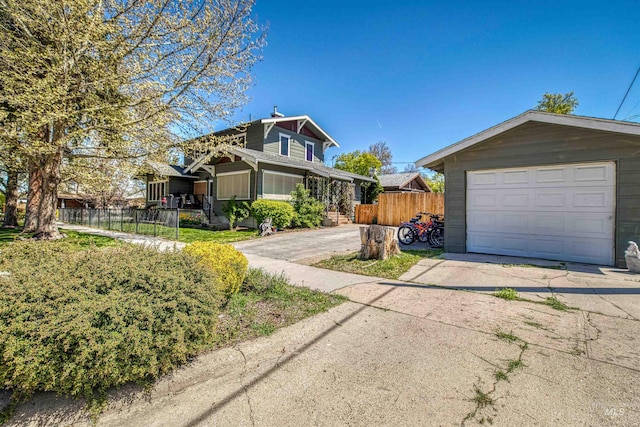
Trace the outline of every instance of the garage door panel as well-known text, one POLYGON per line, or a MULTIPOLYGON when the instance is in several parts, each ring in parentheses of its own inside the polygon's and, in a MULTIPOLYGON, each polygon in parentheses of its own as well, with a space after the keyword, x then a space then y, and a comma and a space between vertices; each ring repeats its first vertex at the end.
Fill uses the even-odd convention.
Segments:
POLYGON ((529 193, 519 192, 506 192, 502 194, 501 201, 501 206, 507 208, 528 208, 530 201, 529 193))
POLYGON ((535 194, 535 207, 540 209, 559 208, 565 208, 567 205, 566 194, 564 191, 550 190, 545 189, 535 194))
POLYGON ((550 185, 557 184, 563 184, 566 180, 566 172, 565 168, 546 168, 542 169, 535 169, 535 184, 546 184, 550 185))
POLYGON ((579 215, 571 221, 571 232, 577 236, 591 236, 601 238, 605 238, 612 226, 612 218, 604 218, 598 215, 588 215, 579 215))
POLYGON ((574 172, 574 182, 576 183, 587 182, 591 183, 592 186, 594 182, 606 183, 610 181, 611 175, 610 168, 607 167, 607 165, 592 165, 588 166, 575 166, 573 170, 574 172))
POLYGON ((535 257, 612 265, 613 261, 613 238, 615 203, 615 165, 611 163, 567 165, 496 170, 476 172, 470 171, 467 175, 467 251, 474 252, 535 257))
POLYGON ((513 170, 509 171, 506 171, 501 175, 503 184, 511 185, 518 184, 529 184, 530 175, 530 171, 526 170, 513 170))
POLYGON ((576 208, 591 207, 608 208, 612 205, 612 201, 609 196, 610 192, 606 189, 593 189, 589 191, 581 191, 573 193, 572 207, 576 208))

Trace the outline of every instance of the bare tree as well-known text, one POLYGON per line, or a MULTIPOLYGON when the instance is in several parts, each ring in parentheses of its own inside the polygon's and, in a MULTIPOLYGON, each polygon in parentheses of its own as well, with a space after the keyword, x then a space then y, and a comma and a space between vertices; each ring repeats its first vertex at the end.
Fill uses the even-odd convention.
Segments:
POLYGON ((382 165, 380 169, 380 174, 392 174, 397 172, 397 169, 392 163, 393 156, 390 149, 385 141, 379 141, 369 146, 368 152, 373 155, 381 161, 382 165))

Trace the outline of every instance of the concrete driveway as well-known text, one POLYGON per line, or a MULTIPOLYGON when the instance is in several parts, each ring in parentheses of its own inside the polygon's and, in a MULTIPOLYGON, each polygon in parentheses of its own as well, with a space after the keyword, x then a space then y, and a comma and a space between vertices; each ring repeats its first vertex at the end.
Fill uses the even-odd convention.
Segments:
POLYGON ((337 252, 354 251, 360 249, 359 225, 345 225, 345 226, 286 232, 282 232, 268 237, 235 243, 234 246, 247 255, 255 255, 278 260, 295 261, 316 257, 320 255, 325 257, 329 254, 337 252))
MULTIPOLYGON (((581 271, 529 266, 532 260, 468 258, 423 262, 398 281, 329 272, 305 265, 308 255, 353 249, 350 236, 357 236, 357 227, 296 233, 235 245, 249 256, 250 263, 263 262, 273 271, 284 271, 292 280, 347 295, 351 301, 266 337, 207 354, 159 381, 148 393, 131 386, 112 393, 109 406, 100 417, 97 426, 182 426, 421 425, 528 425, 617 425, 640 425, 640 345, 637 310, 640 300, 636 278, 619 271, 581 271), (532 300, 552 294, 578 308, 563 312, 531 301, 506 301, 488 294, 496 288, 509 285, 532 300), (462 291, 445 287, 467 288, 462 291)), ((42 393, 26 405, 22 405, 9 425, 90 425, 81 403, 42 393)))

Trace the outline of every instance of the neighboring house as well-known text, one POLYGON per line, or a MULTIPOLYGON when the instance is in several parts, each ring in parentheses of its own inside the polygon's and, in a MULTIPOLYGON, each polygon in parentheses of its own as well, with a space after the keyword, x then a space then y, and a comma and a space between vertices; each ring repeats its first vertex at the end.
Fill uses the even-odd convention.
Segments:
POLYGON ((253 121, 241 127, 226 129, 212 135, 228 138, 228 144, 212 152, 204 153, 196 158, 185 158, 185 167, 154 162, 148 162, 154 173, 147 176, 147 206, 162 206, 162 198, 167 197, 166 207, 177 207, 203 209, 207 215, 223 216, 223 206, 234 196, 236 200, 250 202, 261 198, 279 200, 288 200, 297 183, 303 183, 316 198, 335 201, 338 192, 349 192, 348 196, 355 205, 360 199, 360 190, 362 182, 375 182, 370 178, 331 168, 324 165, 326 150, 339 144, 308 116, 286 117, 274 110, 271 118, 253 121))
POLYGON ((446 251, 460 253, 470 252, 544 258, 625 267, 624 253, 629 241, 640 241, 640 124, 579 116, 529 111, 418 160, 415 164, 445 174, 446 251))
POLYGON ((432 192, 428 185, 422 177, 419 172, 410 172, 408 173, 404 173, 381 175, 378 176, 381 185, 386 193, 393 192, 414 192, 418 193, 427 192, 432 192))
POLYGON ((95 206, 87 200, 82 195, 75 193, 61 193, 59 192, 57 196, 57 208, 94 208, 95 206))

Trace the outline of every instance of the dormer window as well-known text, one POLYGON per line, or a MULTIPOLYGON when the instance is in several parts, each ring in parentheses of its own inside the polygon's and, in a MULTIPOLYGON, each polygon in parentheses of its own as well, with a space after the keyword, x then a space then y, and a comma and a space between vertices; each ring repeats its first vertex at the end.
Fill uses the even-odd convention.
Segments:
POLYGON ((285 134, 280 134, 279 153, 283 156, 289 157, 290 147, 290 136, 289 136, 285 134))

